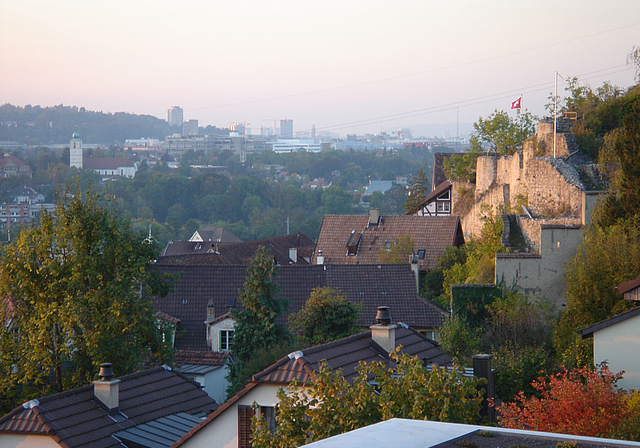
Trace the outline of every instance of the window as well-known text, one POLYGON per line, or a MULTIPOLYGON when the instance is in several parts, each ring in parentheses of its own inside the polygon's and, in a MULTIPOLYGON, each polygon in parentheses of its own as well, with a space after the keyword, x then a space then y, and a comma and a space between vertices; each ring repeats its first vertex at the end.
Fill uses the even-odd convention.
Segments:
POLYGON ((446 192, 438 197, 438 200, 449 200, 450 198, 450 190, 447 190, 446 192))
POLYGON ((264 417, 267 426, 271 433, 274 433, 276 428, 276 408, 269 406, 260 406, 260 415, 264 417))
POLYGON ((229 351, 230 349, 233 338, 233 330, 220 330, 219 334, 220 338, 220 342, 219 349, 222 351, 229 351))
POLYGON ((422 250, 418 250, 418 258, 420 259, 424 259, 425 255, 425 251, 423 248, 422 250))
POLYGON ((438 202, 437 205, 437 212, 440 213, 449 213, 450 211, 450 203, 448 202, 438 202))

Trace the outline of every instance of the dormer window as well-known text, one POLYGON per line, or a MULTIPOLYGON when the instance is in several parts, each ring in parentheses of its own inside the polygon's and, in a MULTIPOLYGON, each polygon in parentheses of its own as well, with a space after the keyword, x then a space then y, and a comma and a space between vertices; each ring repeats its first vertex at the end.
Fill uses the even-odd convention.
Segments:
POLYGON ((347 247, 347 256, 353 256, 357 255, 358 248, 361 238, 361 233, 357 233, 353 229, 349 238, 346 245, 347 247))

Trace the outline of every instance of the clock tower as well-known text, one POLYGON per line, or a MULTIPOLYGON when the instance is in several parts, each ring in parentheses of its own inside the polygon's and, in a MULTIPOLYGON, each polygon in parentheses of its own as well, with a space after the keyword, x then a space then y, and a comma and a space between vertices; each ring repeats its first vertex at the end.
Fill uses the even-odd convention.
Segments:
POLYGON ((81 169, 83 168, 83 158, 82 141, 80 140, 78 132, 74 132, 70 141, 70 167, 75 167, 81 169))

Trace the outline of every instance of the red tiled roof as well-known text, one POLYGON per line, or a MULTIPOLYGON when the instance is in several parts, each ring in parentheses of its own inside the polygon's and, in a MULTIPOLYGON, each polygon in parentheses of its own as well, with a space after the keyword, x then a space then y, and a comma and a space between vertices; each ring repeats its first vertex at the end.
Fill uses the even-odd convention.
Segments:
POLYGON ((0 433, 52 435, 63 447, 121 447, 120 442, 113 437, 115 433, 162 417, 182 412, 194 415, 207 414, 217 409, 216 403, 193 381, 177 373, 161 367, 120 377, 119 394, 119 412, 127 417, 117 423, 93 396, 93 384, 31 401, 0 418, 0 433))
POLYGON ((157 317, 173 324, 178 324, 180 321, 180 319, 176 318, 165 313, 161 311, 157 311, 156 313, 156 317, 157 317))
MULTIPOLYGON (((394 320, 402 321, 416 328, 438 328, 445 322, 446 311, 417 295, 415 277, 409 264, 389 265, 292 265, 280 266, 275 280, 279 287, 279 296, 289 299, 288 313, 279 318, 279 322, 286 323, 288 314, 299 311, 305 304, 314 288, 324 286, 340 290, 351 303, 362 304, 358 326, 367 327, 372 324, 378 306, 390 306, 394 320)), ((177 275, 172 291, 163 297, 153 297, 155 308, 180 320, 175 343, 177 350, 208 350, 204 323, 207 318, 207 306, 210 302, 218 315, 226 313, 232 308, 240 308, 238 297, 247 275, 246 266, 230 265, 176 265, 159 263, 154 266, 164 274, 177 275)))
POLYGON ((173 365, 178 366, 186 364, 201 365, 216 366, 214 367, 222 366, 226 363, 229 353, 230 352, 214 352, 210 350, 177 350, 174 356, 173 365))
POLYGON ((373 264, 378 263, 380 251, 385 249, 386 243, 395 243, 403 236, 409 234, 414 244, 414 250, 417 255, 420 250, 425 250, 425 257, 419 260, 420 269, 430 270, 436 267, 437 261, 447 247, 460 244, 464 241, 459 216, 417 216, 401 215, 397 216, 387 215, 381 216, 379 225, 368 227, 369 215, 324 215, 323 220, 314 255, 313 263, 316 264, 319 251, 321 249, 325 264, 373 264), (362 233, 356 255, 347 255, 347 245, 352 233, 362 233))

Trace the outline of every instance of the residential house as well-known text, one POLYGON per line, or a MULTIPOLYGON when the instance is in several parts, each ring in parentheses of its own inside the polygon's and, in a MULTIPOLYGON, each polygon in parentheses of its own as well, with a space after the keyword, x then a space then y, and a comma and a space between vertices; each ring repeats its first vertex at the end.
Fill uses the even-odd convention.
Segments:
POLYGON ((0 446, 4 448, 15 447, 25 448, 34 447, 127 447, 134 448, 149 447, 157 448, 170 446, 208 415, 218 408, 217 404, 193 381, 165 367, 161 367, 131 374, 114 379, 110 364, 103 364, 100 373, 101 379, 83 387, 29 401, 0 418, 0 446))
POLYGON ((275 262, 280 265, 289 264, 309 264, 315 247, 313 240, 301 233, 287 235, 244 242, 239 242, 187 241, 169 242, 158 262, 162 263, 189 264, 224 264, 249 265, 259 246, 265 247, 271 254, 275 262))
POLYGON ((465 244, 459 217, 455 216, 440 216, 380 215, 379 209, 370 209, 369 215, 324 215, 313 259, 314 264, 335 264, 353 265, 378 263, 382 251, 388 250, 404 236, 408 235, 413 242, 414 253, 417 257, 420 270, 427 271, 435 269, 439 257, 443 255, 445 248, 465 244))
POLYGON ((39 193, 31 187, 25 185, 19 186, 9 190, 9 195, 12 203, 26 203, 32 205, 39 203, 43 203, 45 201, 45 197, 43 194, 39 193))
POLYGON ((31 178, 32 176, 32 171, 29 165, 15 157, 5 153, 3 157, 0 157, 0 177, 25 176, 31 178))
POLYGON ((174 446, 182 446, 190 448, 205 447, 232 447, 245 448, 250 447, 251 418, 258 413, 264 415, 269 425, 275 425, 275 415, 278 402, 277 389, 288 386, 295 378, 302 389, 308 383, 313 372, 317 370, 323 361, 331 369, 340 370, 348 381, 352 381, 357 375, 356 369, 360 362, 368 362, 381 361, 391 363, 389 355, 397 346, 401 346, 401 352, 420 358, 425 365, 447 365, 451 363, 451 357, 442 350, 436 343, 404 324, 390 325, 390 320, 379 320, 377 324, 370 327, 371 331, 358 334, 325 344, 289 354, 261 372, 253 376, 252 380, 247 386, 179 440, 174 446))
POLYGON ((638 354, 640 347, 640 275, 633 280, 619 285, 616 289, 619 293, 623 294, 625 299, 634 301, 639 306, 594 324, 578 331, 583 339, 593 338, 594 365, 606 362, 613 373, 624 371, 623 378, 616 384, 624 389, 635 389, 640 390, 640 358, 638 354))
POLYGON ((555 448, 563 446, 589 448, 640 447, 640 443, 636 442, 553 433, 454 423, 394 418, 306 445, 303 448, 386 448, 393 446, 408 448, 457 448, 466 446, 471 447, 522 447, 555 448))
POLYGON ((441 183, 429 194, 423 199, 417 207, 416 215, 421 216, 450 216, 452 208, 452 182, 446 180, 441 183))
POLYGON ((189 240, 189 242, 202 242, 225 243, 231 243, 242 242, 242 240, 232 233, 223 227, 207 226, 201 229, 196 230, 189 240))

